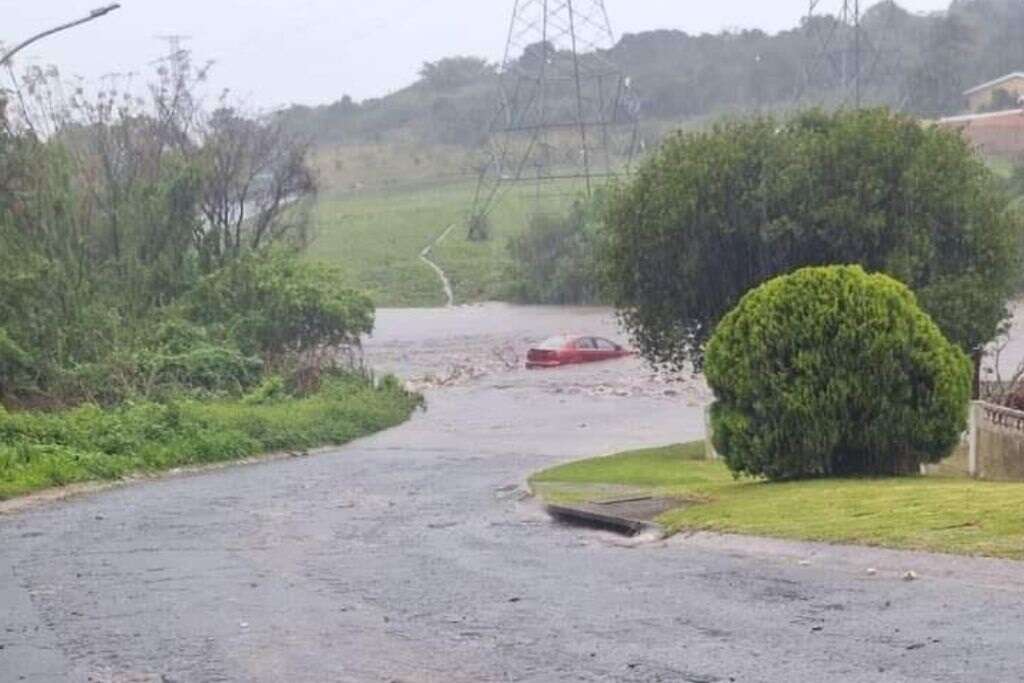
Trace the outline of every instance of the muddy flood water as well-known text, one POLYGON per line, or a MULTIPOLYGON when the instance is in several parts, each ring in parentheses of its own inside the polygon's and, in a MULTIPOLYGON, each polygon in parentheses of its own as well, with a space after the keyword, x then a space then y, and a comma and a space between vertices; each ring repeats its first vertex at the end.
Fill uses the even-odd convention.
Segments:
POLYGON ((529 306, 489 303, 443 309, 384 309, 379 311, 376 332, 366 345, 366 360, 372 367, 404 377, 412 388, 423 390, 471 385, 499 390, 530 389, 543 394, 565 396, 581 395, 626 398, 637 396, 659 398, 692 406, 703 405, 712 399, 704 380, 690 372, 678 377, 656 372, 638 358, 547 370, 525 370, 524 365, 527 349, 549 337, 564 334, 578 334, 600 336, 628 346, 628 339, 611 309, 599 307, 529 306))

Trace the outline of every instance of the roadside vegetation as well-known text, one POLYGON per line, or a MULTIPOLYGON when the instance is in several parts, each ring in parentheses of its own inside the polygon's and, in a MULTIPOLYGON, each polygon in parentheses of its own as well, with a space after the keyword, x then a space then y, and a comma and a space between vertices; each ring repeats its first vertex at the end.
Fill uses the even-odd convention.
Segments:
POLYGON ((421 402, 391 378, 376 379, 361 365, 360 342, 374 327, 374 304, 337 267, 306 261, 301 255, 310 238, 309 208, 317 190, 306 145, 270 120, 250 116, 223 100, 210 111, 200 93, 208 68, 195 65, 180 51, 161 63, 145 99, 113 86, 92 98, 79 89, 69 96, 55 72, 32 70, 20 85, 16 105, 0 102, 0 388, 0 498, 49 486, 252 455, 271 450, 305 448, 342 442, 403 421, 421 402))
POLYGON ((968 356, 946 339, 904 285, 883 274, 866 274, 858 265, 806 268, 767 282, 744 296, 736 308, 719 324, 707 348, 705 373, 717 400, 710 410, 714 444, 735 474, 779 480, 837 476, 918 474, 922 464, 936 464, 949 455, 965 430, 972 375, 968 356))
POLYGON ((704 347, 720 321, 748 291, 772 277, 806 266, 859 264, 869 272, 882 272, 906 284, 946 336, 976 361, 1007 319, 1007 301, 1015 294, 1020 280, 1022 220, 1000 182, 958 132, 923 126, 917 120, 881 109, 832 112, 811 111, 786 120, 759 117, 719 124, 707 132, 680 134, 669 139, 610 201, 605 257, 610 295, 641 351, 654 362, 675 368, 702 361, 704 347))
POLYGON ((598 244, 601 237, 602 213, 605 193, 601 190, 591 198, 579 197, 566 212, 554 211, 534 214, 523 232, 509 239, 509 294, 513 300, 523 303, 544 304, 592 304, 601 302, 602 294, 598 244))
POLYGON ((161 402, 127 402, 106 409, 92 404, 61 412, 0 412, 0 500, 52 487, 81 482, 117 480, 132 475, 158 472, 177 467, 205 465, 281 451, 301 451, 331 444, 341 444, 402 423, 421 402, 421 397, 406 392, 398 381, 388 377, 377 386, 360 375, 339 375, 326 379, 318 391, 299 397, 289 394, 274 378, 242 396, 199 399, 179 397, 161 402))
POLYGON ((1024 559, 1024 484, 988 482, 946 477, 901 477, 824 479, 779 483, 735 478, 724 463, 704 460, 704 443, 697 442, 580 461, 538 473, 530 479, 531 488, 547 502, 566 504, 609 497, 610 486, 617 496, 633 494, 676 497, 682 506, 657 518, 669 533, 700 530, 803 540, 1017 559, 1024 559))

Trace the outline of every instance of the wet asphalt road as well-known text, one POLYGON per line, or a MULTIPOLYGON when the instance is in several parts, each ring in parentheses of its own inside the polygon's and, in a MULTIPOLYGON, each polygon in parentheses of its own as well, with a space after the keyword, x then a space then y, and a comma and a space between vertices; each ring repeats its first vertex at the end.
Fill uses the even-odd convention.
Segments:
MULTIPOLYGON (((648 377, 637 361, 566 370, 562 375, 494 369, 494 344, 515 346, 552 328, 549 312, 526 312, 493 333, 490 317, 512 313, 484 309, 417 320, 417 314, 385 316, 370 358, 416 377, 433 363, 488 367, 474 378, 429 391, 430 409, 396 430, 327 453, 136 485, 39 507, 0 520, 0 681, 822 681, 1016 681, 1024 673, 1024 569, 1013 563, 705 537, 633 545, 614 535, 555 525, 517 489, 531 471, 563 460, 624 448, 698 438, 702 433, 700 387, 664 385, 648 377), (921 575, 917 582, 899 580, 907 568, 921 575)), ((602 312, 563 312, 558 320, 593 329, 611 325, 602 312)))

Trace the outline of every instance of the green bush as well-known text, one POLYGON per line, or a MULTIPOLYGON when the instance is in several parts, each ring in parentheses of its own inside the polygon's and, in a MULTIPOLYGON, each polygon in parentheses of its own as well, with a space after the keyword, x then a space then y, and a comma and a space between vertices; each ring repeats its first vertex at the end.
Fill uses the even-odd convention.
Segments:
POLYGON ((196 323, 218 331, 222 336, 247 354, 258 354, 272 366, 299 355, 319 355, 347 346, 358 346, 362 335, 369 334, 374 326, 374 306, 367 296, 345 286, 343 274, 331 266, 303 261, 294 252, 273 250, 268 252, 246 256, 204 279, 191 295, 189 314, 196 323))
POLYGON ((719 325, 707 348, 706 374, 718 401, 712 408, 713 439, 733 473, 767 477, 774 480, 829 476, 905 474, 916 472, 921 463, 936 463, 950 453, 964 429, 971 386, 971 365, 964 353, 947 341, 933 321, 918 307, 915 297, 905 286, 883 274, 868 275, 858 266, 807 268, 768 282, 746 295, 719 325))
POLYGON ((566 215, 539 213, 534 215, 525 231, 509 240, 508 249, 511 259, 509 271, 510 297, 518 302, 544 304, 589 304, 599 301, 599 280, 596 256, 598 200, 586 202, 578 201, 566 215))
POLYGON ((960 133, 881 110, 850 110, 827 114, 813 110, 790 119, 754 118, 670 137, 612 197, 606 217, 607 239, 602 242, 609 294, 640 351, 653 361, 677 368, 701 362, 704 346, 722 317, 735 307, 744 294, 769 279, 808 266, 857 263, 870 272, 883 272, 910 286, 945 336, 969 354, 977 354, 995 337, 1008 316, 1006 305, 1019 281, 1024 223, 995 177, 960 133))

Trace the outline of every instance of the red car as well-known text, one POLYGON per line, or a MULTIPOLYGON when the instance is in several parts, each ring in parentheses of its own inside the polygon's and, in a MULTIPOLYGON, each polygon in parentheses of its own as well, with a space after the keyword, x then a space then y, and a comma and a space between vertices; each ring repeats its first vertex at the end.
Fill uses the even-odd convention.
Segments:
POLYGON ((620 358, 631 355, 632 352, 604 338, 588 336, 560 336, 549 339, 538 346, 529 350, 526 363, 526 368, 543 368, 620 358))

